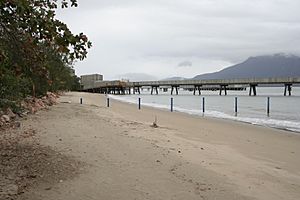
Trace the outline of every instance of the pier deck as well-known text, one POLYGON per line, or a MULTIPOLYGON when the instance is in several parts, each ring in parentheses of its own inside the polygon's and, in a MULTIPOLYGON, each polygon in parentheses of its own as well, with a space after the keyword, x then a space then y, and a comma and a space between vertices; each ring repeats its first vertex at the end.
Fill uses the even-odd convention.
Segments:
POLYGON ((151 94, 155 93, 158 94, 158 90, 160 87, 169 88, 171 89, 171 95, 175 90, 178 95, 178 88, 182 87, 186 87, 193 88, 195 96, 197 90, 199 91, 199 95, 201 94, 201 90, 208 90, 208 88, 212 88, 212 90, 216 90, 216 87, 219 88, 219 92, 220 96, 224 90, 224 95, 227 95, 227 90, 233 90, 231 89, 242 90, 246 88, 246 87, 250 87, 249 91, 249 95, 257 96, 256 88, 257 86, 268 85, 280 85, 284 86, 284 96, 292 94, 292 84, 300 84, 300 77, 289 77, 287 78, 259 78, 237 79, 226 79, 204 80, 183 80, 161 81, 144 81, 136 82, 114 81, 95 81, 88 84, 83 84, 83 91, 103 93, 112 94, 131 94, 131 91, 140 93, 140 87, 151 87, 151 94))

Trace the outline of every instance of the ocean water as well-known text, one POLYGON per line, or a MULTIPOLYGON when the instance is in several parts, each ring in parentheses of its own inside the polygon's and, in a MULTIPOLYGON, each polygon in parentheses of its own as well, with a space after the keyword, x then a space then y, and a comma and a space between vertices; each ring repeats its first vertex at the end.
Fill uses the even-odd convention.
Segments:
POLYGON ((228 91, 228 96, 219 96, 219 91, 202 91, 202 95, 193 95, 193 92, 181 90, 179 90, 179 95, 170 95, 170 88, 167 93, 160 90, 158 95, 150 95, 150 91, 144 89, 141 94, 129 95, 110 95, 108 97, 129 103, 138 104, 138 98, 141 98, 141 106, 149 106, 166 110, 170 110, 170 106, 171 98, 173 98, 174 108, 173 106, 174 111, 182 112, 194 115, 206 116, 210 117, 226 119, 245 122, 257 125, 266 126, 281 129, 289 130, 295 132, 300 133, 300 87, 292 87, 292 96, 283 96, 284 87, 257 87, 257 96, 248 96, 249 88, 245 91, 228 91), (235 97, 238 97, 238 111, 236 114, 234 108, 235 97), (269 117, 267 114, 267 97, 270 97, 270 110, 269 117), (202 111, 202 98, 205 97, 205 112, 202 111))

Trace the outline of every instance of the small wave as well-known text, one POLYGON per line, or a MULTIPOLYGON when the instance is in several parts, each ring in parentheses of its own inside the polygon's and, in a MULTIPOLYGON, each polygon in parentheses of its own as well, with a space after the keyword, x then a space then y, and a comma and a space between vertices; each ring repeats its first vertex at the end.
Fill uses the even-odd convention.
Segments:
MULTIPOLYGON (((240 117, 231 115, 218 111, 206 110, 204 115, 210 117, 217 118, 226 119, 248 123, 255 125, 265 126, 280 129, 286 130, 294 132, 300 133, 300 123, 298 122, 268 118, 264 118, 244 117, 240 117)), ((200 110, 196 110, 183 108, 181 107, 176 106, 173 108, 175 112, 176 111, 194 115, 202 116, 203 112, 200 110)), ((137 100, 135 100, 129 97, 124 97, 109 95, 110 98, 124 102, 130 103, 133 104, 137 104, 137 100)), ((171 106, 167 105, 154 103, 143 103, 142 105, 156 108, 160 109, 169 110, 171 106)))

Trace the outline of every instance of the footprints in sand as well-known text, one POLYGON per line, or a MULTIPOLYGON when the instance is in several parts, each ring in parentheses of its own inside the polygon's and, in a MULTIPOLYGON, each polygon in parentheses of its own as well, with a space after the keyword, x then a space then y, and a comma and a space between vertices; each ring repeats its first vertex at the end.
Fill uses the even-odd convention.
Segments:
POLYGON ((213 188, 213 185, 209 183, 202 182, 195 180, 195 177, 189 177, 184 173, 182 169, 187 168, 190 163, 188 162, 184 163, 178 163, 172 166, 169 172, 177 178, 181 180, 183 183, 192 185, 194 189, 194 194, 199 195, 203 200, 206 192, 212 192, 213 188))
MULTIPOLYGON (((122 131, 118 134, 122 137, 126 137, 131 139, 140 140, 146 142, 151 145, 146 148, 151 148, 156 158, 152 160, 154 164, 162 170, 166 170, 180 182, 186 186, 186 190, 199 197, 199 199, 204 199, 209 193, 213 193, 216 189, 212 184, 208 183, 204 180, 201 180, 198 175, 194 177, 186 170, 189 170, 191 165, 189 162, 183 162, 174 164, 174 158, 178 157, 182 157, 185 155, 185 151, 188 151, 192 149, 197 149, 201 151, 207 150, 206 146, 202 147, 198 145, 188 143, 188 147, 183 146, 183 144, 179 142, 170 134, 168 129, 164 128, 153 129, 147 124, 140 123, 135 121, 128 121, 124 119, 118 119, 118 121, 109 121, 115 126, 122 127, 122 131)), ((205 163, 199 163, 199 165, 203 165, 205 163)))

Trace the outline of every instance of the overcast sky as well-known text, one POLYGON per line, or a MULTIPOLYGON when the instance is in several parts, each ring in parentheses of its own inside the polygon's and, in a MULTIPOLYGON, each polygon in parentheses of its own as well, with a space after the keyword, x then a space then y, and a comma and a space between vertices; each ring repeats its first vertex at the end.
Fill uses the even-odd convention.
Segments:
POLYGON ((158 78, 177 76, 189 77, 208 72, 213 72, 242 61, 251 56, 283 52, 300 55, 300 0, 79 0, 79 7, 59 10, 57 17, 69 25, 74 33, 85 32, 94 45, 89 51, 88 58, 84 61, 75 63, 76 75, 95 73, 103 74, 105 79, 114 79, 123 78, 126 73, 145 73, 158 78))

